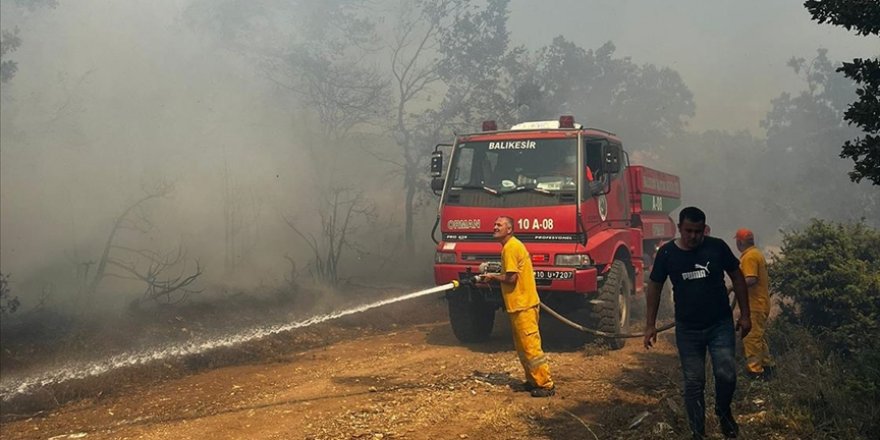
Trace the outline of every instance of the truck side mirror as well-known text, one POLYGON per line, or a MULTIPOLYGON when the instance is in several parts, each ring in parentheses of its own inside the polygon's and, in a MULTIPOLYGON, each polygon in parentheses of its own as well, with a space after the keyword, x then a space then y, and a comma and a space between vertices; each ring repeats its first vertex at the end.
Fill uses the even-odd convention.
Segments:
POLYGON ((620 172, 620 148, 611 147, 605 149, 604 153, 603 170, 606 174, 612 174, 620 172))
POLYGON ((443 190, 444 183, 444 179, 437 177, 436 177, 431 180, 431 189, 434 194, 437 195, 443 190))
MULTIPOLYGON (((442 166, 443 160, 441 151, 435 151, 431 153, 431 167, 430 171, 433 178, 438 178, 442 176, 442 166)), ((432 190, 434 185, 432 181, 432 190)), ((441 188, 442 190, 442 183, 441 188)))

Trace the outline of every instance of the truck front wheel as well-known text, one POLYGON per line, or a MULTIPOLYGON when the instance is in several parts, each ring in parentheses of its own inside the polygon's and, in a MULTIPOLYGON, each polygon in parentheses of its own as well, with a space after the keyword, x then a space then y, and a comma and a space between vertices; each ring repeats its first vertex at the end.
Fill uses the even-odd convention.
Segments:
POLYGON ((462 289, 448 295, 448 302, 450 322, 454 335, 462 342, 467 343, 482 342, 488 340, 493 328, 495 315, 495 308, 489 304, 476 292, 472 292, 468 289, 462 289))
MULTIPOLYGON (((614 260, 611 269, 599 290, 598 298, 591 302, 590 313, 590 321, 598 326, 598 330, 609 333, 621 333, 627 330, 630 315, 629 302, 632 292, 632 281, 629 276, 625 263, 619 260, 614 260)), ((619 338, 608 338, 607 342, 611 349, 620 349, 624 347, 627 339, 619 338)))

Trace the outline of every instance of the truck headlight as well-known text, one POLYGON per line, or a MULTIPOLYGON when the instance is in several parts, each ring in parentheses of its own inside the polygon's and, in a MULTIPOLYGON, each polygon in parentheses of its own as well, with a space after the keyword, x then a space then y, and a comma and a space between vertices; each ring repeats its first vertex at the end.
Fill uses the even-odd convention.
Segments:
POLYGON ((557 266, 564 266, 577 267, 590 266, 594 264, 588 254, 557 254, 555 257, 554 264, 557 266))
POLYGON ((435 252, 435 263, 444 264, 451 264, 456 262, 456 256, 454 252, 435 252))

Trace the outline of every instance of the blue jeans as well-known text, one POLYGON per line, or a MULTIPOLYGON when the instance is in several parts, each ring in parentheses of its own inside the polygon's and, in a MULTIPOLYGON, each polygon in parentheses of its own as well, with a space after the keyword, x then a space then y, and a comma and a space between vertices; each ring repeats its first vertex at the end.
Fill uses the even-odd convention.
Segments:
POLYGON ((704 329, 693 329, 679 323, 676 326, 676 342, 682 367, 684 382, 683 396, 691 430, 695 433, 705 434, 705 403, 704 399, 706 351, 710 354, 715 382, 716 403, 715 408, 716 414, 729 414, 731 403, 736 386, 735 333, 733 322, 732 318, 723 320, 704 329))

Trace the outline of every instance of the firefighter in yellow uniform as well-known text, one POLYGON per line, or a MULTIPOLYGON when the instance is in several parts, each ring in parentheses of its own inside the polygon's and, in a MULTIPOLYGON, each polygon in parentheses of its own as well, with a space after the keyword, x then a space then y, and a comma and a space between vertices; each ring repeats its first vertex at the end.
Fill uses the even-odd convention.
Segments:
POLYGON ((514 344, 525 373, 526 381, 525 386, 533 397, 548 397, 555 394, 555 387, 550 375, 549 364, 542 348, 538 324, 539 318, 539 302, 530 255, 523 244, 513 234, 514 219, 502 216, 495 221, 493 237, 502 244, 502 270, 500 274, 488 274, 483 276, 484 281, 494 280, 500 282, 504 304, 510 318, 514 344))
POLYGON ((761 251, 756 247, 753 233, 749 229, 742 228, 737 231, 735 236, 737 248, 741 253, 741 270, 746 280, 751 317, 752 327, 749 333, 743 340, 744 351, 747 363, 747 370, 750 377, 764 379, 769 378, 774 364, 769 352, 769 347, 766 340, 765 331, 770 309, 769 290, 769 280, 765 258, 761 251))

